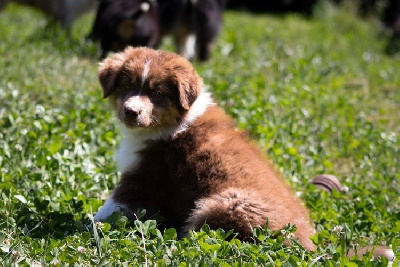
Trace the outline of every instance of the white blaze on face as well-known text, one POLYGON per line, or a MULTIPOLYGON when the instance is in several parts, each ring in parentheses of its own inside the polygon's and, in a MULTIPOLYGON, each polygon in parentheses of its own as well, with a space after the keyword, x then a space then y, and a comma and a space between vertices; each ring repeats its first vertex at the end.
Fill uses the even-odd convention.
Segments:
POLYGON ((146 60, 145 62, 144 69, 142 75, 141 84, 142 88, 144 84, 146 79, 147 79, 148 74, 151 62, 151 60, 146 60))
POLYGON ((140 97, 141 93, 140 91, 139 95, 131 97, 130 98, 126 100, 125 105, 124 103, 125 108, 128 108, 139 113, 143 110, 144 106, 144 104, 140 97))
POLYGON ((140 105, 140 97, 142 93, 142 89, 145 82, 147 78, 150 66, 151 60, 146 60, 144 66, 144 68, 141 79, 141 87, 139 93, 135 98, 135 102, 138 102, 140 105))

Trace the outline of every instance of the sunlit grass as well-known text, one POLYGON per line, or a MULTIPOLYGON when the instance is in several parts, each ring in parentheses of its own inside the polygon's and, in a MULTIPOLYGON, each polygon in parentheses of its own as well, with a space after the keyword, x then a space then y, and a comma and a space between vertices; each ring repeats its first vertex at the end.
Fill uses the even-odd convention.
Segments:
MULTIPOLYGON (((226 242, 227 233, 206 228, 187 239, 177 240, 175 229, 157 229, 154 221, 130 223, 115 215, 114 224, 92 225, 88 217, 98 210, 119 179, 112 156, 119 139, 112 113, 102 95, 97 79, 98 47, 84 38, 90 30, 93 14, 77 21, 70 38, 56 26, 47 27, 47 19, 38 12, 10 4, 0 15, 0 198, 0 262, 5 265, 17 262, 21 265, 77 263, 81 265, 139 263, 182 265, 274 265, 285 263, 306 265, 323 254, 316 264, 336 264, 348 247, 355 244, 378 244, 399 246, 400 130, 400 56, 383 53, 389 37, 381 33, 378 22, 373 19, 363 21, 356 17, 350 8, 339 9, 322 5, 310 19, 291 14, 279 16, 229 12, 225 16, 225 24, 210 61, 203 64, 195 62, 196 67, 216 99, 237 121, 240 128, 248 131, 279 168, 309 208, 318 233, 313 239, 318 245, 318 252, 305 252, 298 244, 288 249, 267 230, 254 232, 255 243, 243 243, 235 239, 226 242), (321 173, 330 173, 338 176, 345 190, 332 196, 322 193, 308 182, 313 176, 321 173), (98 229, 100 239, 94 238, 93 227, 98 229), (338 234, 336 226, 343 226, 343 231, 338 234)), ((369 263, 368 255, 354 263, 369 263)))

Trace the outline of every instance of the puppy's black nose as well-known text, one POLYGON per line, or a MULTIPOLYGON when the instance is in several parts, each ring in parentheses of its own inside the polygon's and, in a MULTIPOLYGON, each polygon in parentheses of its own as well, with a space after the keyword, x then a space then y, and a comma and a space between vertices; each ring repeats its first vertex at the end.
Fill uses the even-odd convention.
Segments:
POLYGON ((136 119, 140 113, 140 110, 137 110, 130 107, 125 107, 124 110, 124 116, 125 114, 126 118, 131 119, 136 119))

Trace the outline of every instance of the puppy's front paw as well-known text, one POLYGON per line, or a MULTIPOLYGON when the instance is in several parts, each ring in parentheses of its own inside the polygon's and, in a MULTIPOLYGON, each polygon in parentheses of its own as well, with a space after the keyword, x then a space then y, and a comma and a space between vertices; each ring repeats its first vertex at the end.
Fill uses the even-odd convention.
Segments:
POLYGON ((94 221, 104 221, 113 213, 117 211, 125 214, 126 213, 130 210, 124 205, 120 203, 118 203, 113 199, 113 195, 111 194, 109 198, 104 205, 100 209, 96 214, 94 217, 94 221))

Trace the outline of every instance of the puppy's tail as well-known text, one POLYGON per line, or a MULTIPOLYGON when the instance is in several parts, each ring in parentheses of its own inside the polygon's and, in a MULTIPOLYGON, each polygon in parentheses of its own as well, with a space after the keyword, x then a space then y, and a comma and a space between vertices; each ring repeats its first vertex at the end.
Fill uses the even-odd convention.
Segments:
MULTIPOLYGON (((195 208, 187 221, 180 234, 183 237, 188 235, 190 229, 199 230, 205 222, 213 229, 221 228, 227 230, 233 229, 237 233, 239 239, 246 240, 252 236, 252 228, 265 226, 266 218, 269 217, 269 225, 272 230, 277 230, 283 227, 285 223, 277 223, 277 221, 288 222, 289 217, 284 209, 271 210, 271 206, 275 206, 278 204, 268 206, 268 201, 259 198, 249 191, 241 190, 231 188, 219 193, 201 199, 196 202, 195 208)), ((307 218, 300 218, 299 220, 289 219, 289 222, 295 224, 298 228, 295 235, 303 246, 308 250, 315 250, 315 246, 312 242, 309 237, 314 233, 314 229, 309 224, 307 218)), ((395 257, 394 252, 389 248, 381 246, 367 246, 362 248, 352 249, 348 252, 347 257, 351 257, 355 255, 361 258, 363 254, 367 253, 372 251, 374 258, 382 257, 386 257, 389 261, 393 261, 395 257)), ((300 211, 300 213, 293 216, 297 218, 305 212, 300 211)), ((290 213, 296 213, 298 210, 291 210, 290 213)), ((290 240, 286 240, 286 244, 290 245, 290 240)))
POLYGON ((252 232, 251 228, 264 225, 266 220, 265 215, 267 213, 264 207, 259 202, 252 199, 249 194, 239 190, 229 189, 220 193, 201 199, 196 202, 196 206, 188 220, 186 225, 183 229, 183 235, 186 235, 190 229, 199 230, 205 222, 213 229, 234 229, 239 235, 238 237, 242 239, 251 236, 252 232))
MULTIPOLYGON (((269 226, 273 230, 281 229, 286 223, 296 224, 298 228, 294 235, 306 249, 312 250, 316 247, 308 237, 314 233, 313 227, 309 223, 308 218, 303 218, 307 213, 302 206, 298 206, 300 211, 291 211, 284 210, 284 206, 281 207, 279 203, 271 203, 271 200, 262 198, 252 191, 230 188, 223 191, 201 199, 196 202, 196 206, 182 231, 183 236, 187 235, 190 229, 199 230, 205 222, 213 229, 221 228, 228 230, 232 229, 238 234, 238 238, 244 240, 248 239, 252 237, 252 229, 258 227, 264 227, 268 216, 269 220, 269 226), (293 219, 292 212, 297 214, 293 217, 301 219, 293 219)), ((290 236, 285 243, 290 244, 290 236)))

